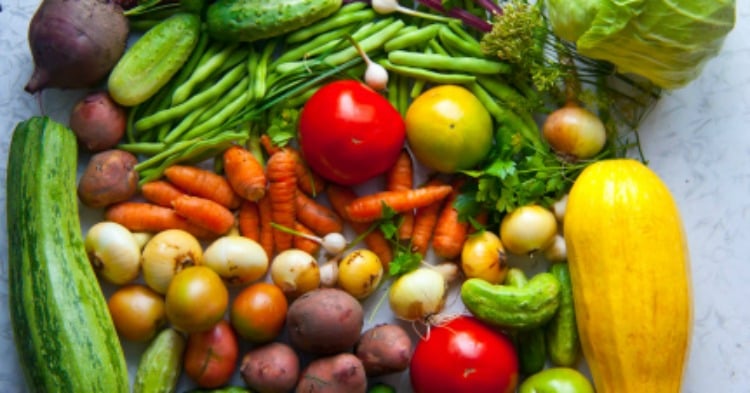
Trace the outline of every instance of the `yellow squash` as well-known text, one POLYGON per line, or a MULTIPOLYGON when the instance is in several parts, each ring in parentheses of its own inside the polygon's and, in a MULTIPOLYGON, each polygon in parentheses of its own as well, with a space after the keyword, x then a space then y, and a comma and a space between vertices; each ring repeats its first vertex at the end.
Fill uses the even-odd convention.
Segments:
POLYGON ((613 159, 597 162, 586 168, 576 181, 570 193, 564 220, 564 228, 578 326, 584 355, 589 365, 597 393, 680 393, 690 340, 692 321, 692 301, 688 249, 679 213, 671 193, 656 173, 637 161, 629 159, 613 159))

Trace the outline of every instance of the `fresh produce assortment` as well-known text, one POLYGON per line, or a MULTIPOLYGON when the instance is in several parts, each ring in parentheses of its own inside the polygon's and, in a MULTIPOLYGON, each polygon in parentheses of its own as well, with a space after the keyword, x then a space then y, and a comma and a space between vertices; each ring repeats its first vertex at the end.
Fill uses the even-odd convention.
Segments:
POLYGON ((661 0, 624 5, 603 1, 432 1, 251 0, 110 2, 97 0, 44 0, 31 23, 29 38, 36 69, 25 90, 34 94, 48 88, 87 89, 87 95, 74 106, 67 125, 39 115, 19 123, 12 137, 7 179, 11 313, 17 349, 31 391, 420 392, 679 392, 690 333, 692 310, 687 246, 677 207, 664 183, 638 157, 637 125, 663 91, 689 82, 716 51, 734 23, 734 1, 669 5, 691 11, 667 17, 661 0), (124 354, 131 342, 144 348, 130 380, 124 354), (681 30, 646 42, 650 27, 677 22, 681 30), (77 202, 100 213, 98 221, 86 224, 79 216, 77 202), (62 32, 81 29, 81 39, 72 43, 62 32), (632 60, 634 55, 654 59, 648 66, 632 60), (611 29, 612 19, 629 28, 611 29))

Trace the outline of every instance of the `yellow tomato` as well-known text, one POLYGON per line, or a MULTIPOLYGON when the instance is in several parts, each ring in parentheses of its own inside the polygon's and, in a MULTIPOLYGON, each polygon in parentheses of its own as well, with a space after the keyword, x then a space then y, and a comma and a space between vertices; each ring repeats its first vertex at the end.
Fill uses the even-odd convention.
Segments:
POLYGON ((455 85, 441 85, 425 91, 412 102, 407 111, 405 118, 408 143, 417 160, 427 167, 443 173, 452 173, 460 170, 472 168, 486 156, 491 148, 493 135, 492 120, 489 113, 475 95, 465 88, 455 85))

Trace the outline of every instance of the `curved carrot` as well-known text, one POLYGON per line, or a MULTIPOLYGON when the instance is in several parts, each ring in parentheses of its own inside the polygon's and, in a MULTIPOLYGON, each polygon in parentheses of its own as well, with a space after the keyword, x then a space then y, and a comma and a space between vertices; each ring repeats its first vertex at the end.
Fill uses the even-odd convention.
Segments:
POLYGON ((271 224, 272 222, 271 203, 268 194, 259 200, 257 204, 260 223, 259 226, 260 231, 259 236, 259 243, 266 252, 269 258, 273 258, 275 249, 274 246, 274 229, 271 224))
POLYGON ((297 220, 318 235, 321 236, 334 232, 342 232, 343 228, 343 220, 332 210, 313 199, 302 192, 296 192, 296 212, 297 220))
POLYGON ((251 152, 241 146, 233 145, 224 151, 223 156, 224 173, 233 190, 241 197, 254 202, 260 199, 266 193, 266 177, 263 166, 251 152))
POLYGON ((161 180, 157 180, 144 183, 141 187, 141 195, 148 201, 155 204, 166 207, 172 207, 172 201, 183 195, 187 195, 182 190, 167 181, 161 180))
POLYGON ((185 218, 190 222, 220 235, 229 231, 234 226, 234 216, 231 211, 222 205, 209 199, 193 196, 186 195, 173 200, 173 207, 176 213, 185 218))
POLYGON ((259 141, 261 145, 266 152, 269 156, 272 155, 280 150, 281 150, 281 148, 273 144, 272 140, 270 138, 267 134, 263 134, 259 137, 259 141))
POLYGON ((323 192, 327 185, 327 181, 309 167, 302 156, 297 151, 297 159, 296 170, 298 181, 298 185, 299 189, 309 196, 315 197, 323 192))
MULTIPOLYGON (((431 240, 436 223, 444 201, 440 200, 426 206, 416 209, 411 241, 411 251, 420 253, 423 256, 425 256, 431 240)), ((438 180, 433 180, 427 185, 434 185, 445 184, 438 180)))
POLYGON ((199 238, 207 238, 216 237, 213 233, 201 227, 195 225, 179 215, 173 209, 146 202, 140 202, 128 201, 115 204, 107 208, 104 213, 105 220, 112 221, 120 224, 132 231, 137 232, 148 232, 155 233, 170 229, 181 229, 199 238))
MULTIPOLYGON (((316 256, 319 252, 321 247, 320 243, 314 241, 302 236, 293 236, 293 247, 307 252, 308 253, 313 256, 316 256)), ((314 236, 315 234, 312 230, 303 224, 298 221, 296 221, 294 226, 294 230, 301 233, 314 236)))
MULTIPOLYGON (((278 225, 288 228, 293 228, 296 218, 296 203, 297 183, 295 167, 296 163, 296 159, 293 153, 286 149, 282 149, 271 155, 267 163, 266 169, 269 182, 268 190, 271 206, 271 213, 272 221, 278 225)), ((276 252, 283 251, 292 247, 292 240, 293 235, 274 228, 273 233, 276 252)))
MULTIPOLYGON (((358 198, 357 194, 351 188, 334 184, 330 184, 327 189, 326 194, 333 210, 347 221, 358 235, 367 232, 370 228, 370 224, 363 222, 356 222, 349 220, 346 211, 346 206, 358 198)), ((383 234, 378 228, 367 233, 363 240, 367 248, 378 256, 386 271, 389 264, 393 259, 393 252, 390 244, 383 234)))
POLYGON ((238 214, 238 227, 240 235, 252 239, 259 243, 260 243, 260 216, 258 203, 246 200, 241 205, 238 214))
POLYGON ((242 199, 236 194, 225 177, 208 170, 194 166, 182 165, 172 165, 165 169, 164 173, 168 180, 175 185, 189 194, 211 200, 231 209, 239 208, 242 199))
POLYGON ((350 220, 364 222, 373 221, 383 217, 383 205, 386 205, 396 212, 400 213, 408 210, 426 206, 434 202, 441 200, 451 193, 453 188, 448 185, 429 185, 418 188, 406 190, 394 191, 384 191, 364 196, 359 197, 346 207, 347 214, 350 220))
MULTIPOLYGON (((386 189, 395 191, 404 190, 408 190, 413 188, 413 164, 411 156, 407 150, 403 149, 394 164, 386 173, 386 189)), ((402 218, 398 230, 398 238, 401 240, 407 240, 411 238, 413 230, 414 220, 414 209, 401 213, 402 218)))
POLYGON ((458 211, 453 205, 459 193, 458 187, 454 187, 453 191, 446 201, 441 211, 434 229, 432 244, 433 250, 437 256, 447 259, 452 259, 459 256, 468 233, 469 225, 468 221, 460 221, 458 217, 458 211))

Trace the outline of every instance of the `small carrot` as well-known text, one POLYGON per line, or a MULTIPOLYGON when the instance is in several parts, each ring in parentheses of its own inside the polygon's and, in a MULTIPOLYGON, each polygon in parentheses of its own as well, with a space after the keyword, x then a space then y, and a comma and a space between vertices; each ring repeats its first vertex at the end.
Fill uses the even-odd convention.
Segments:
POLYGON ((224 151, 223 156, 224 173, 233 190, 241 197, 247 200, 256 201, 260 199, 266 192, 266 177, 263 166, 253 154, 248 150, 238 145, 233 145, 224 151))
POLYGON ((385 204, 398 213, 428 205, 436 201, 441 200, 451 193, 452 187, 448 185, 436 185, 432 186, 424 186, 414 189, 395 191, 384 191, 364 196, 359 197, 346 207, 348 217, 354 221, 367 222, 376 220, 383 217, 383 205, 385 204))
POLYGON ((269 156, 272 155, 280 150, 281 150, 281 148, 273 144, 273 143, 268 134, 262 134, 259 139, 260 144, 269 156))
POLYGON ((432 248, 436 255, 442 258, 451 259, 458 257, 460 254, 467 236, 469 225, 468 221, 460 221, 458 217, 458 211, 453 205, 459 193, 458 186, 454 186, 451 194, 446 201, 438 217, 437 223, 435 225, 432 242, 432 248))
MULTIPOLYGON (((314 256, 318 255, 321 247, 320 243, 312 240, 303 236, 293 236, 293 247, 305 251, 311 255, 314 256)), ((315 236, 314 231, 298 221, 295 221, 294 230, 301 233, 306 235, 315 236)))
POLYGON ((322 236, 334 232, 342 232, 343 228, 343 222, 337 213, 308 196, 302 192, 296 192, 296 210, 297 220, 313 231, 317 235, 322 236))
POLYGON ((164 180, 154 180, 143 184, 141 188, 141 195, 149 202, 162 206, 171 208, 173 200, 183 195, 187 194, 169 182, 164 180))
POLYGON ((193 224, 170 208, 146 202, 125 201, 112 205, 105 210, 104 215, 106 220, 115 222, 120 224, 132 231, 137 232, 148 232, 155 233, 170 229, 180 229, 190 233, 199 238, 210 238, 216 236, 209 231, 193 224))
MULTIPOLYGON (((425 256, 431 240, 436 222, 444 201, 440 200, 426 206, 416 209, 411 241, 411 248, 412 252, 417 252, 425 256)), ((432 180, 426 184, 431 185, 445 184, 438 180, 432 180)))
POLYGON ((238 214, 238 227, 240 235, 252 239, 259 243, 260 243, 260 216, 258 203, 247 200, 241 204, 238 214))
MULTIPOLYGON (((296 161, 294 154, 285 149, 282 149, 271 155, 267 163, 266 169, 269 182, 268 190, 271 206, 271 216, 273 222, 283 227, 289 228, 293 228, 296 220, 296 204, 297 182, 295 169, 296 161)), ((275 251, 280 252, 292 247, 292 235, 277 229, 273 229, 275 247, 275 251)))
POLYGON ((271 224, 272 223, 271 204, 268 194, 259 200, 257 204, 260 223, 259 226, 260 233, 259 234, 259 243, 266 252, 269 258, 274 257, 274 230, 271 224))
MULTIPOLYGON (((363 222, 355 222, 348 219, 346 206, 358 198, 355 192, 351 188, 334 184, 330 184, 326 190, 326 194, 331 205, 336 213, 347 221, 358 235, 367 232, 370 228, 370 224, 363 222)), ((378 256, 387 271, 389 263, 393 260, 393 252, 390 244, 383 234, 378 228, 367 233, 363 240, 367 248, 378 256)))
POLYGON ((296 170, 298 181, 298 186, 301 191, 310 196, 314 197, 322 193, 325 189, 327 185, 327 181, 309 167, 302 156, 297 151, 297 161, 296 170))
POLYGON ((235 221, 233 213, 227 208, 220 204, 209 199, 193 196, 185 195, 173 201, 173 208, 180 216, 184 217, 190 222, 213 232, 219 235, 224 234, 230 230, 233 226, 235 221))
MULTIPOLYGON (((411 156, 407 150, 403 149, 393 166, 386 172, 386 189, 394 191, 408 190, 413 188, 413 164, 411 156)), ((401 240, 407 240, 411 238, 413 230, 414 220, 414 210, 412 209, 401 213, 402 219, 398 229, 398 238, 401 240)))
POLYGON ((230 209, 238 208, 241 202, 241 198, 236 194, 225 177, 208 170, 194 166, 182 165, 173 165, 165 169, 164 173, 168 180, 188 194, 208 199, 218 203, 230 209))

